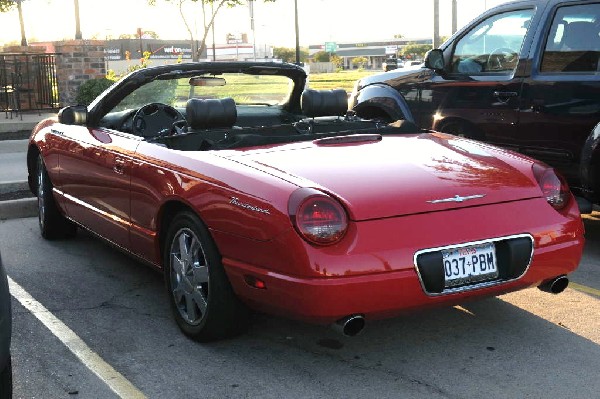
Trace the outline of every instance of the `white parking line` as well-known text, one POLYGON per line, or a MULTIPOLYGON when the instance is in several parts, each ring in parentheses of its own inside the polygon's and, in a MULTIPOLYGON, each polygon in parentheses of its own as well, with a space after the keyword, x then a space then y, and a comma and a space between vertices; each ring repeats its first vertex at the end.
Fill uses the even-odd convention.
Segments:
POLYGON ((139 399, 147 397, 122 375, 106 362, 97 354, 89 348, 85 342, 75 334, 72 330, 37 301, 15 281, 8 277, 9 286, 11 294, 30 312, 39 320, 90 370, 95 374, 114 392, 122 398, 132 398, 139 399))

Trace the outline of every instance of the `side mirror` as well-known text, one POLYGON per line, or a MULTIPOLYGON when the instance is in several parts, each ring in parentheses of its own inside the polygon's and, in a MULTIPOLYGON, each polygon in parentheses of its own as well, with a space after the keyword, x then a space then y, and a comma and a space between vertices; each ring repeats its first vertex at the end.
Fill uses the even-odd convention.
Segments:
POLYGON ((424 63, 426 68, 435 70, 436 71, 442 71, 445 65, 444 58, 442 50, 438 49, 432 49, 426 53, 425 59, 424 63))
POLYGON ((61 109, 58 114, 58 121, 63 124, 70 125, 85 125, 87 122, 88 111, 86 106, 78 105, 76 106, 69 106, 61 109))

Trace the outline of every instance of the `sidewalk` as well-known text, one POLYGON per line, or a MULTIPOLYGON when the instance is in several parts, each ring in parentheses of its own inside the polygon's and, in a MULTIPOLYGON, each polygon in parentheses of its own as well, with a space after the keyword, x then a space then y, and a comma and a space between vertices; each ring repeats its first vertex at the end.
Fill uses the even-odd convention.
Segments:
POLYGON ((24 140, 28 139, 32 129, 40 120, 57 115, 54 113, 48 113, 28 112, 17 115, 0 112, 0 151, 3 161, 9 165, 4 165, 4 173, 0 173, 0 220, 24 217, 32 217, 37 215, 37 200, 33 197, 22 198, 26 195, 30 195, 26 178, 27 174, 24 159, 24 151, 26 151, 26 144, 24 140), (23 141, 23 152, 14 150, 11 148, 21 144, 15 140, 23 141), (19 179, 10 178, 8 177, 18 175, 19 179))
POLYGON ((29 138, 31 131, 36 124, 43 119, 50 117, 56 116, 56 113, 43 112, 39 113, 35 111, 30 111, 17 115, 8 113, 0 112, 0 140, 12 140, 25 139, 29 138))

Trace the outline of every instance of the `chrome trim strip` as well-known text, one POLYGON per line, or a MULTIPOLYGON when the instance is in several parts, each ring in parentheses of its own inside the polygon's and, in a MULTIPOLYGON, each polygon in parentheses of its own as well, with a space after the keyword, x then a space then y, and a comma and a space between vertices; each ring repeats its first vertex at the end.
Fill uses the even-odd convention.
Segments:
POLYGON ((488 239, 439 247, 420 250, 415 253, 413 259, 414 267, 419 279, 422 288, 425 294, 432 297, 468 291, 490 287, 518 280, 520 278, 527 273, 532 262, 534 251, 534 239, 532 235, 527 233, 519 234, 488 239), (440 293, 431 293, 427 291, 421 276, 417 263, 417 257, 422 254, 471 246, 484 244, 513 239, 516 238, 528 238, 531 240, 532 248, 528 263, 523 273, 514 279, 506 280, 495 280, 478 283, 471 285, 447 289, 440 293))
MULTIPOLYGON (((97 237, 103 240, 112 246, 143 263, 147 265, 160 270, 162 269, 162 265, 154 263, 144 258, 137 254, 94 231, 90 228, 69 217, 65 215, 65 217, 78 226, 84 229, 92 234, 97 237)), ((67 194, 55 188, 52 189, 57 193, 68 199, 70 199, 74 202, 82 205, 89 209, 93 210, 97 209, 90 205, 67 194)), ((126 223, 133 227, 137 227, 130 223, 126 223)), ((141 230, 145 230, 146 229, 137 228, 141 230)), ((98 210, 100 214, 102 212, 98 210)), ((123 219, 117 218, 121 220, 123 219)))
POLYGON ((101 210, 81 200, 63 192, 53 187, 53 191, 67 199, 77 204, 86 208, 87 209, 113 220, 118 223, 125 225, 129 227, 133 227, 131 223, 117 216, 101 210))

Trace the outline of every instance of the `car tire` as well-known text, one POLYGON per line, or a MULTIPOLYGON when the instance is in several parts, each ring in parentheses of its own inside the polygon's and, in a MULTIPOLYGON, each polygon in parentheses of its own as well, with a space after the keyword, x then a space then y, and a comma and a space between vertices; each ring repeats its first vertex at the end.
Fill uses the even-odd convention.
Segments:
POLYGON ((176 322, 185 335, 200 342, 207 342, 237 335, 246 330, 249 320, 249 311, 236 296, 225 273, 218 250, 207 228, 195 213, 187 211, 176 215, 169 227, 166 237, 163 255, 164 275, 170 303, 176 322))
POLYGON ((439 131, 446 133, 452 134, 457 136, 477 140, 482 140, 484 136, 467 123, 459 121, 453 121, 443 124, 439 129, 439 131))
POLYGON ((53 239, 73 237, 76 233, 77 228, 76 225, 67 219, 60 213, 52 192, 53 186, 49 178, 42 156, 39 154, 37 165, 37 186, 38 208, 38 218, 41 235, 46 239, 53 239))
POLYGON ((0 399, 8 399, 12 398, 12 366, 10 356, 4 369, 0 373, 0 399))

